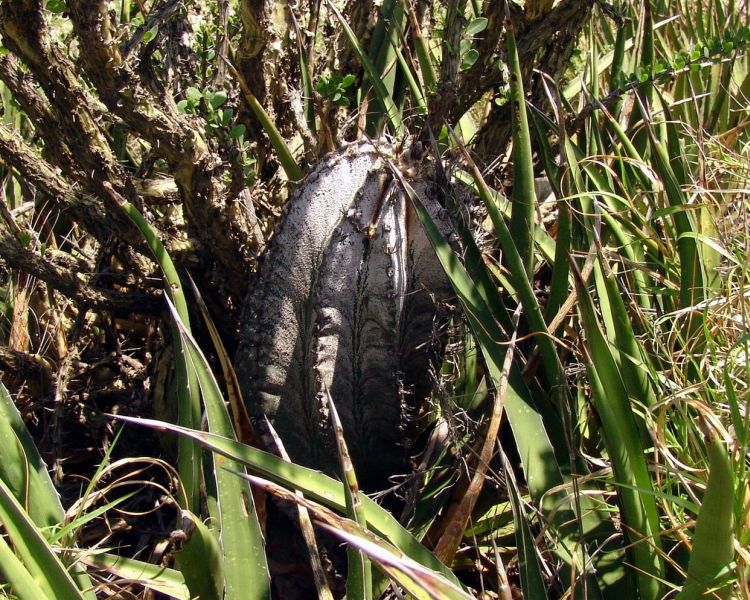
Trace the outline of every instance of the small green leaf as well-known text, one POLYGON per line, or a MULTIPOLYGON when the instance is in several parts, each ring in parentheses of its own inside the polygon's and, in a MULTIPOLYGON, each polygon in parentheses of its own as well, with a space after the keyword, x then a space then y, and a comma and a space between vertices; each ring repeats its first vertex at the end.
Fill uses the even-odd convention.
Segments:
POLYGON ((465 36, 472 36, 477 34, 485 30, 488 24, 488 19, 484 17, 478 17, 469 22, 464 31, 465 36))
POLYGON ((195 104, 197 104, 200 100, 203 95, 200 90, 195 87, 191 86, 192 87, 188 87, 185 93, 187 100, 195 104))
POLYGON ((155 25, 144 34, 143 39, 143 43, 148 43, 155 39, 158 32, 158 25, 155 25))
POLYGON ((208 99, 210 105, 213 109, 217 109, 226 102, 227 98, 227 94, 222 91, 217 91, 219 92, 212 93, 208 99))
POLYGON ((246 130, 246 126, 240 122, 232 128, 228 134, 230 139, 237 139, 241 138, 244 134, 246 130))
POLYGON ((67 6, 65 0, 49 0, 46 4, 46 9, 51 12, 55 14, 62 14, 67 10, 67 6))
POLYGON ((470 49, 463 58, 461 69, 465 70, 469 68, 476 62, 479 57, 479 52, 474 49, 470 49))

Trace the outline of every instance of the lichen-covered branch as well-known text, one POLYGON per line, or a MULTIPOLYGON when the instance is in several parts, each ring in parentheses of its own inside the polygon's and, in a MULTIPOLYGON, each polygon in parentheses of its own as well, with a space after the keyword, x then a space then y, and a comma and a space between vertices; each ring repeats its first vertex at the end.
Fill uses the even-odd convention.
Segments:
POLYGON ((215 275, 223 280, 222 285, 236 297, 241 297, 258 243, 255 214, 252 204, 241 204, 227 196, 225 187, 219 181, 221 164, 220 159, 211 149, 198 123, 177 111, 174 101, 168 96, 158 97, 141 86, 129 63, 123 59, 118 47, 112 42, 112 25, 106 12, 107 3, 101 0, 95 3, 71 0, 69 5, 75 33, 88 50, 81 58, 85 71, 94 84, 102 101, 134 131, 151 143, 170 165, 181 196, 190 235, 199 240, 211 254, 202 258, 208 262, 216 261, 222 268, 215 275))
MULTIPOLYGON (((235 58, 237 68, 253 94, 258 100, 277 128, 287 140, 292 138, 296 130, 290 99, 290 90, 301 91, 301 84, 295 27, 289 4, 283 4, 270 0, 241 0, 239 9, 242 26, 241 35, 235 58)), ((255 116, 248 112, 244 118, 251 136, 256 139, 266 137, 255 116)), ((302 17, 307 11, 307 1, 295 2, 295 10, 298 17, 302 17)), ((261 163, 265 162, 265 157, 260 155, 261 163)))
POLYGON ((155 314, 163 309, 163 301, 160 296, 144 293, 119 293, 93 286, 85 281, 77 269, 78 261, 61 251, 49 251, 42 255, 24 246, 12 236, 4 225, 0 225, 0 263, 10 268, 27 273, 43 281, 52 288, 75 300, 85 307, 107 310, 116 315, 142 314, 147 313, 155 314))
POLYGON ((124 241, 135 244, 140 243, 141 238, 137 229, 127 217, 119 211, 109 214, 105 212, 104 204, 100 198, 77 190, 44 159, 20 139, 18 135, 0 124, 0 159, 24 177, 27 182, 43 192, 60 211, 66 213, 78 222, 92 235, 101 242, 106 240, 114 234, 124 241))
MULTIPOLYGON (((527 91, 527 96, 534 105, 543 105, 545 97, 540 79, 533 74, 533 69, 542 69, 553 81, 559 81, 569 66, 569 61, 583 28, 587 22, 594 0, 564 0, 543 16, 531 22, 523 20, 517 21, 518 30, 516 34, 523 81, 527 91)), ((506 147, 511 135, 510 131, 511 123, 509 105, 500 106, 494 105, 486 121, 476 137, 475 150, 479 156, 491 156, 506 147)), ((476 101, 485 93, 502 82, 502 75, 499 69, 494 69, 480 84, 481 94, 472 94, 470 89, 462 89, 460 95, 464 104, 455 108, 456 112, 450 115, 451 119, 460 117, 459 111, 464 107, 467 111, 471 105, 466 106, 472 98, 476 101)))

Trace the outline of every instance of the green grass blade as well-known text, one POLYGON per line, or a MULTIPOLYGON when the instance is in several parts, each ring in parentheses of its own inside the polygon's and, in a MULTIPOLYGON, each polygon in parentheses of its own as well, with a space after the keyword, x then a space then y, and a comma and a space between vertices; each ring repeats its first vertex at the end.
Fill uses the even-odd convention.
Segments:
POLYGON ((385 114, 393 130, 393 134, 400 134, 402 127, 400 113, 391 96, 380 77, 377 70, 368 56, 363 50, 354 33, 339 10, 330 0, 326 0, 327 6, 333 13, 341 25, 346 36, 362 65, 375 90, 378 99, 384 108, 385 114))
MULTIPOLYGON (((182 285, 173 262, 156 233, 136 208, 128 202, 122 200, 120 207, 136 225, 143 235, 161 270, 165 281, 164 291, 170 299, 187 331, 190 330, 188 309, 182 285)), ((188 428, 200 428, 200 400, 197 380, 187 366, 185 349, 182 344, 179 330, 173 326, 172 335, 175 353, 178 405, 178 424, 188 428)), ((194 442, 181 438, 178 442, 178 470, 185 496, 180 498, 181 505, 186 508, 194 507, 197 511, 200 504, 200 494, 201 472, 200 449, 194 442)))
POLYGON ((639 493, 638 489, 651 490, 652 486, 641 442, 625 388, 609 347, 597 321, 593 303, 588 290, 574 268, 575 279, 579 302, 579 310, 589 349, 589 362, 587 366, 592 393, 592 401, 602 423, 603 435, 616 480, 631 486, 618 488, 623 521, 632 544, 631 549, 635 566, 638 570, 638 586, 641 599, 655 599, 660 597, 659 579, 663 579, 663 565, 658 551, 660 547, 658 514, 654 497, 647 493, 639 493))
MULTIPOLYGON (((224 583, 222 555, 219 543, 215 534, 195 515, 187 510, 181 510, 181 530, 186 534, 186 539, 181 542, 181 548, 174 553, 175 566, 181 573, 190 592, 191 598, 198 598, 202 600, 219 600, 223 598, 224 583)), ((246 581, 245 591, 250 592, 254 586, 248 586, 246 581)))
MULTIPOLYGON (((552 262, 555 256, 556 241, 543 227, 536 223, 534 230, 534 238, 537 249, 543 259, 552 262)), ((511 204, 502 194, 493 189, 486 186, 487 191, 493 202, 492 211, 507 220, 510 218, 511 204)), ((454 173, 455 179, 472 188, 478 196, 480 194, 473 175, 466 171, 459 170, 454 173)), ((502 326, 510 330, 512 327, 509 319, 507 325, 503 321, 502 326)), ((476 278, 476 274, 470 271, 471 277, 476 278)))
POLYGON ((281 165, 289 180, 293 182, 300 181, 304 175, 301 169, 297 163, 282 136, 256 97, 250 92, 249 89, 243 91, 243 96, 247 104, 253 112, 268 136, 272 146, 278 157, 281 165))
POLYGON ((401 69, 401 73, 405 79, 408 85, 417 108, 417 114, 427 114, 427 106, 424 93, 417 80, 411 70, 400 48, 397 45, 394 49, 399 65, 401 69))
POLYGON ((488 188, 475 164, 470 163, 472 173, 481 198, 487 208, 502 248, 506 264, 510 272, 511 280, 520 299, 529 326, 535 337, 547 375, 554 384, 563 382, 563 370, 553 340, 548 331, 546 323, 526 270, 526 266, 518 249, 514 237, 492 199, 488 188))
MULTIPOLYGON (((378 83, 381 83, 388 97, 392 99, 399 113, 401 104, 404 81, 399 76, 398 47, 401 42, 405 20, 405 15, 401 3, 397 0, 385 0, 382 5, 379 21, 374 32, 369 55, 378 78, 378 83)), ((382 134, 382 124, 388 112, 388 107, 383 101, 380 93, 376 93, 375 100, 369 104, 367 119, 367 131, 370 136, 377 136, 382 134)), ((370 73, 361 91, 362 97, 369 92, 367 84, 371 83, 370 73)))
POLYGON ((242 76, 226 57, 222 57, 228 69, 240 86, 245 101, 264 129, 284 171, 290 181, 300 181, 304 175, 281 134, 242 76))
MULTIPOLYGON (((211 433, 193 430, 151 419, 139 419, 113 415, 113 418, 126 422, 149 427, 162 431, 168 431, 189 437, 213 451, 250 467, 255 472, 270 480, 290 489, 301 491, 308 498, 343 513, 347 510, 343 484, 317 471, 287 462, 271 454, 211 433)), ((366 496, 361 497, 367 520, 368 529, 386 538, 408 556, 427 567, 440 572, 452 582, 459 582, 451 570, 441 563, 425 548, 388 512, 366 496)))
POLYGON ((506 28, 506 34, 510 76, 510 96, 512 119, 513 157, 513 182, 511 215, 509 227, 528 278, 533 277, 534 267, 534 223, 536 203, 534 180, 534 164, 532 155, 530 131, 527 117, 525 95, 519 58, 512 26, 506 28))
POLYGON ((608 301, 610 314, 608 316, 614 330, 614 344, 621 356, 618 365, 622 372, 624 382, 629 395, 645 406, 651 406, 656 403, 656 396, 649 377, 649 373, 654 371, 653 366, 649 364, 649 359, 635 336, 631 319, 623 299, 625 295, 619 286, 614 273, 609 268, 604 269, 605 259, 600 255, 599 260, 605 272, 602 278, 608 301))
POLYGON ((724 576, 734 557, 734 475, 731 458, 728 454, 723 442, 717 435, 711 434, 707 440, 710 471, 706 489, 696 523, 686 582, 681 592, 677 595, 676 600, 695 600, 708 597, 723 599, 730 598, 731 584, 721 583, 720 578, 724 576))
MULTIPOLYGON (((663 182, 667 198, 671 206, 678 209, 672 213, 676 229, 678 251, 680 262, 680 308, 688 308, 703 300, 705 294, 701 263, 697 241, 691 236, 696 230, 692 222, 691 215, 685 210, 678 210, 689 207, 689 203, 671 164, 672 161, 663 142, 656 137, 653 127, 649 125, 647 129, 653 161, 653 166, 663 182)), ((697 319, 690 319, 693 328, 698 325, 697 319)), ((673 124, 667 124, 666 128, 673 127, 673 124)))
POLYGON ((519 550, 519 567, 524 598, 544 598, 548 597, 537 553, 537 545, 529 527, 528 518, 524 510, 520 493, 511 466, 508 462, 507 457, 503 456, 504 469, 508 486, 508 492, 515 523, 519 526, 515 528, 516 543, 519 550))
POLYGON ((654 24, 652 11, 651 0, 643 0, 643 20, 641 24, 643 28, 640 66, 646 73, 648 77, 642 88, 642 95, 647 107, 652 106, 653 80, 655 56, 654 37, 654 24))
POLYGON ((569 280, 569 268, 568 255, 571 251, 571 223, 570 208, 567 200, 563 195, 560 185, 559 176, 560 170, 554 160, 554 152, 548 140, 539 118, 532 113, 531 120, 545 172, 555 195, 558 212, 557 223, 557 233, 554 245, 554 254, 552 254, 552 274, 550 284, 550 291, 545 308, 544 316, 547 323, 552 321, 568 296, 570 287, 569 280))
POLYGON ((105 553, 99 554, 93 554, 86 553, 80 555, 80 562, 100 570, 105 570, 119 577, 139 584, 151 590, 177 600, 190 600, 191 596, 182 573, 175 569, 120 556, 105 553))
MULTIPOLYGON (((270 583, 262 535, 251 491, 247 482, 233 475, 230 471, 241 471, 243 465, 214 454, 214 473, 218 498, 217 526, 221 534, 221 547, 224 566, 225 596, 228 600, 234 598, 270 598, 270 583), (252 578, 254 585, 248 589, 247 579, 252 578)), ((231 420, 218 385, 205 357, 195 341, 183 325, 173 306, 169 305, 175 325, 179 329, 183 345, 187 351, 189 367, 198 381, 206 413, 209 430, 227 438, 236 439, 231 420)))
POLYGON ((57 492, 50 478, 46 467, 6 387, 0 381, 0 478, 8 487, 30 516, 37 527, 41 529, 58 526, 63 522, 64 512, 57 492))
MULTIPOLYGON (((461 216, 454 199, 450 199, 449 207, 455 216, 454 220, 461 244, 464 249, 463 264, 475 287, 477 293, 487 305, 497 320, 502 330, 509 334, 513 329, 513 324, 507 309, 497 291, 497 287, 484 261, 483 256, 472 236, 470 229, 461 216)), ((466 180, 459 178, 460 181, 469 184, 466 180)))
MULTIPOLYGON (((13 552, 3 536, 0 536, 0 574, 5 583, 9 585, 12 593, 12 597, 16 597, 22 600, 48 600, 49 597, 35 579, 29 572, 24 565, 13 552)), ((4 595, 9 591, 4 589, 4 595)))
MULTIPOLYGON (((49 534, 48 528, 59 527, 64 519, 64 512, 59 497, 45 465, 8 391, 0 381, 0 450, 0 479, 6 484, 37 527, 49 534)), ((96 597, 91 590, 92 582, 84 570, 75 564, 72 569, 74 578, 79 589, 86 590, 83 595, 92 600, 96 597)))
POLYGON ((624 63, 626 42, 631 34, 631 26, 628 24, 618 28, 617 31, 609 74, 610 88, 615 89, 623 85, 625 79, 623 71, 624 63))
POLYGON ((403 9, 408 15, 417 58, 422 76, 427 92, 431 92, 435 90, 437 83, 437 75, 429 48, 429 44, 425 37, 420 25, 416 14, 412 5, 404 0, 400 0, 403 9))
POLYGON ((79 589, 73 579, 29 516, 24 510, 4 481, 0 480, 0 522, 22 563, 47 597, 62 600, 83 600, 85 597, 79 589))

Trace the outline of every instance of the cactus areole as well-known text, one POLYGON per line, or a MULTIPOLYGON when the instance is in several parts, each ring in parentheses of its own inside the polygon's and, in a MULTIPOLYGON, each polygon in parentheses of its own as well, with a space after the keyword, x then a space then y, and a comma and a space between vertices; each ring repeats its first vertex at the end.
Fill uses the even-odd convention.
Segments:
POLYGON ((293 461, 335 475, 340 472, 336 443, 329 417, 329 396, 336 405, 358 479, 367 491, 387 487, 390 475, 407 472, 412 426, 432 386, 431 363, 440 353, 438 331, 445 320, 445 303, 453 297, 452 289, 410 202, 387 163, 400 164, 441 233, 449 240, 452 230, 448 214, 440 200, 442 192, 429 175, 429 166, 410 163, 388 142, 357 142, 325 157, 304 180, 286 206, 285 215, 260 268, 258 280, 248 294, 236 367, 250 415, 260 423, 264 414, 273 425, 293 461))

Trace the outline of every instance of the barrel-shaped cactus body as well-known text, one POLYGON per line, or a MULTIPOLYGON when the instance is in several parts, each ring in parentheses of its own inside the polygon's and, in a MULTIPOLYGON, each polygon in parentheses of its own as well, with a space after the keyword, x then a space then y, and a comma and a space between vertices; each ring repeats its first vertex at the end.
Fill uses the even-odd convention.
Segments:
MULTIPOLYGON (((285 214, 260 270, 258 280, 249 293, 236 367, 251 416, 268 416, 293 460, 334 474, 338 472, 337 449, 330 426, 327 397, 334 400, 358 477, 369 490, 385 486, 389 476, 406 470, 411 438, 409 426, 432 385, 429 365, 439 355, 439 330, 445 319, 445 306, 453 291, 408 199, 387 163, 404 164, 391 144, 358 142, 325 157, 303 182, 288 203, 285 214)), ((411 184, 445 237, 451 237, 450 219, 440 199, 442 192, 426 175, 412 175, 411 184)))

